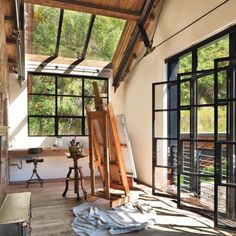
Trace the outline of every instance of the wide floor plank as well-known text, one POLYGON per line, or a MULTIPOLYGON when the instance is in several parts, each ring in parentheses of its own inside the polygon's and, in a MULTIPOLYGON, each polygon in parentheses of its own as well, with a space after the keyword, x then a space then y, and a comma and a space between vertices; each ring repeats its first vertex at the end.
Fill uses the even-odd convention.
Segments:
MULTIPOLYGON (((39 184, 31 184, 27 190, 24 185, 10 185, 8 189, 8 193, 31 191, 32 195, 32 236, 75 236, 72 230, 71 225, 73 219, 73 215, 70 209, 83 201, 77 201, 76 196, 73 192, 73 183, 71 183, 66 198, 63 198, 61 195, 64 190, 64 182, 46 182, 41 189, 39 184)), ((140 199, 147 201, 156 211, 158 218, 158 224, 146 230, 134 232, 129 234, 122 234, 131 236, 140 235, 145 235, 152 236, 156 235, 161 236, 171 236, 173 235, 182 236, 211 235, 209 236, 218 235, 236 235, 234 232, 227 231, 213 228, 213 221, 202 216, 185 210, 178 209, 172 199, 168 199, 154 196, 151 195, 151 189, 143 185, 137 185, 137 186, 144 191, 142 195, 140 195, 140 199)), ((88 193, 90 192, 90 187, 88 179, 85 182, 85 186, 88 193)))

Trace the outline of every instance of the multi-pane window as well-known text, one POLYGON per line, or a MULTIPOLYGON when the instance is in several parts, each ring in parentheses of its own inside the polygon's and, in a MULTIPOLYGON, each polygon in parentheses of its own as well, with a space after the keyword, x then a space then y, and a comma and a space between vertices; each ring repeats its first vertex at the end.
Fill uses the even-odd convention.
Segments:
POLYGON ((40 74, 30 73, 28 77, 28 130, 29 136, 67 136, 71 135, 82 136, 88 134, 87 130, 86 107, 88 104, 94 110, 94 102, 93 81, 97 82, 100 94, 103 97, 104 103, 108 103, 108 79, 104 78, 81 77, 47 74, 40 74))
POLYGON ((111 62, 115 52, 115 51, 126 22, 125 20, 116 18, 92 14, 70 10, 33 4, 25 3, 25 48, 27 54, 32 54, 57 57, 58 56, 73 59, 84 59, 111 62))

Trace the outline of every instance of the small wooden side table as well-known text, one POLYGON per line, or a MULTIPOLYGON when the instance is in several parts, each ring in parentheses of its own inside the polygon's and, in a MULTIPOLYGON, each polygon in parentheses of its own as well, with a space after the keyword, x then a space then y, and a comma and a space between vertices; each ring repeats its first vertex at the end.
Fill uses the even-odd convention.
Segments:
POLYGON ((81 200, 80 196, 79 195, 79 181, 81 185, 81 188, 84 194, 85 200, 87 200, 87 193, 84 187, 84 179, 82 171, 82 167, 80 166, 78 166, 78 160, 87 156, 86 154, 84 155, 81 154, 77 155, 70 155, 69 153, 65 153, 67 158, 72 159, 73 159, 74 166, 73 167, 69 167, 69 172, 68 172, 66 177, 65 184, 66 184, 65 189, 62 195, 63 197, 67 197, 66 196, 69 186, 69 181, 73 179, 74 181, 74 193, 78 194, 77 195, 77 199, 80 200, 81 200), (73 169, 74 171, 74 178, 71 178, 70 176, 73 169), (79 170, 79 174, 78 172, 79 170))

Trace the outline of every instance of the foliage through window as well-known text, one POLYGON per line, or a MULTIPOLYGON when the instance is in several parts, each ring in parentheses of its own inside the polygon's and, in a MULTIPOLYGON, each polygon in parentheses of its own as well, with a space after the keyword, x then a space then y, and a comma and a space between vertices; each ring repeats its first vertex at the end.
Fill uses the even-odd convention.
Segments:
POLYGON ((46 74, 42 74, 30 73, 28 77, 28 132, 30 136, 64 136, 73 135, 80 136, 87 135, 87 123, 85 107, 88 105, 94 110, 94 96, 92 82, 97 81, 100 93, 105 103, 108 103, 108 79, 104 78, 81 77, 46 74))
MULTIPOLYGON (((206 108, 198 109, 197 112, 198 121, 197 130, 200 133, 213 133, 214 123, 214 113, 212 108, 214 103, 214 75, 213 71, 214 67, 214 59, 221 57, 225 57, 229 56, 229 35, 223 37, 198 48, 195 48, 189 52, 178 58, 178 73, 180 73, 180 80, 181 78, 180 87, 180 106, 184 107, 181 113, 181 120, 187 122, 183 122, 182 132, 188 134, 190 125, 189 113, 186 109, 190 109, 190 105, 199 106, 206 106, 206 108), (190 101, 191 95, 191 91, 193 91, 193 87, 196 91, 196 101, 192 98, 192 105, 190 101)), ((219 97, 223 99, 226 95, 226 84, 227 84, 225 72, 223 71, 219 73, 218 85, 219 89, 219 97)), ((219 111, 220 124, 219 129, 223 131, 226 129, 225 122, 221 121, 221 120, 225 111, 223 108, 219 111)), ((192 96, 194 95, 192 92, 192 96)))
POLYGON ((44 6, 40 5, 26 4, 25 9, 25 27, 26 53, 48 56, 59 56, 67 58, 95 60, 111 62, 126 21, 121 19, 97 15, 96 16, 86 13, 75 11, 44 6), (63 13, 61 19, 61 30, 60 27, 60 16, 63 10, 63 13), (91 22, 94 16, 94 23, 91 22), (56 49, 58 45, 58 53, 56 49))

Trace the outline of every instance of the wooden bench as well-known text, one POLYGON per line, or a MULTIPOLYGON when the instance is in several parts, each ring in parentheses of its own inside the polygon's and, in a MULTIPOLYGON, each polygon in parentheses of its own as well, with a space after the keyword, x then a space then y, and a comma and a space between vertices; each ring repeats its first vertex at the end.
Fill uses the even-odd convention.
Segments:
POLYGON ((31 215, 31 193, 29 192, 24 192, 22 193, 15 193, 7 194, 4 200, 0 209, 0 235, 11 236, 29 236, 31 233, 30 221, 31 215))

